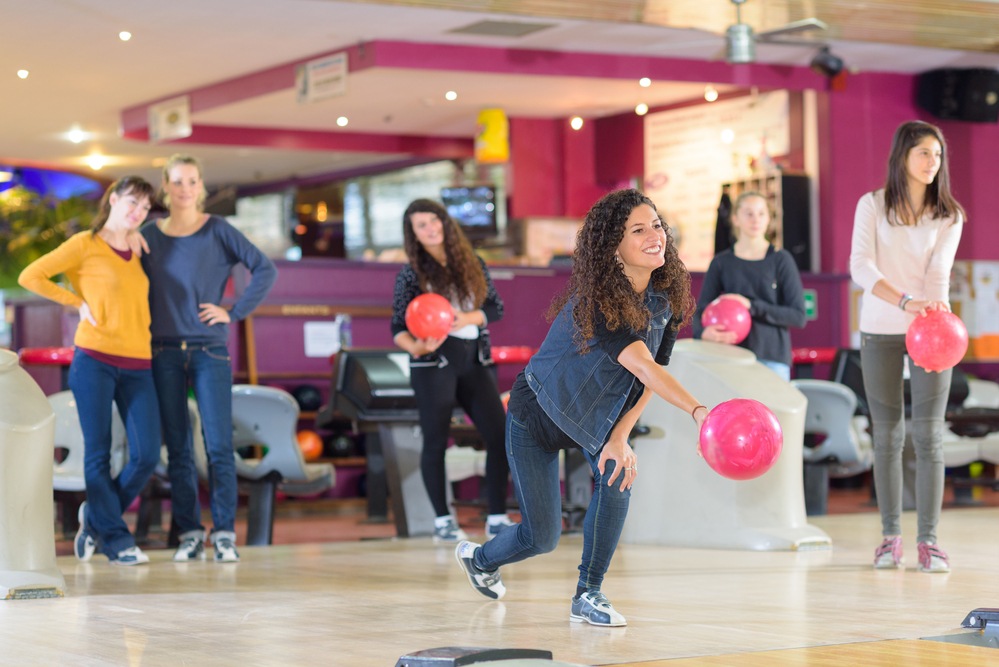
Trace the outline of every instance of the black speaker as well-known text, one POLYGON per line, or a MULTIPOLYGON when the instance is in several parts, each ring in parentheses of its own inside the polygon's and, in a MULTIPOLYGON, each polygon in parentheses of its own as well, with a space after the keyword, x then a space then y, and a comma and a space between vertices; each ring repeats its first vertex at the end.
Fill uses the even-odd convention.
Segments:
POLYGON ((923 73, 919 76, 917 99, 919 105, 939 119, 999 123, 999 71, 992 69, 940 69, 923 73))

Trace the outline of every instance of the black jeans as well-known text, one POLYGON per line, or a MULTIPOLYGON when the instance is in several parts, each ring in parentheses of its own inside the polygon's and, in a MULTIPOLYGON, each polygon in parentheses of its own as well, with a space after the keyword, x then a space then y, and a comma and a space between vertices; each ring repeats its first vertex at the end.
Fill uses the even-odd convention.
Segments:
POLYGON ((505 450, 505 412, 500 399, 494 374, 479 362, 477 341, 460 339, 450 335, 437 351, 442 361, 434 366, 411 366, 411 383, 415 393, 423 436, 421 470, 430 499, 438 516, 449 515, 446 499, 445 449, 448 441, 452 411, 456 401, 471 419, 482 436, 487 446, 486 476, 489 514, 505 514, 509 479, 509 467, 505 450))

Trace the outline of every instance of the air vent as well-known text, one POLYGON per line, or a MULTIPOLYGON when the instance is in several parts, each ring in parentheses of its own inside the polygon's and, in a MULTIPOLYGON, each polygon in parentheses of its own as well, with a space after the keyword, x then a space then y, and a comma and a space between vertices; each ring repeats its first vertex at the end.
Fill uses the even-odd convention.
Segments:
POLYGON ((485 20, 459 28, 448 31, 449 33, 483 35, 506 37, 522 37, 558 25, 550 23, 537 23, 515 22, 485 20))

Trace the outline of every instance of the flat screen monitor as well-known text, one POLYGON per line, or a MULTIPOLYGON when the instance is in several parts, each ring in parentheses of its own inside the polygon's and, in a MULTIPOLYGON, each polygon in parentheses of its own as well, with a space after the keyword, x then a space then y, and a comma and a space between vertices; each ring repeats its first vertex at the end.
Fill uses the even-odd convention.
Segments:
POLYGON ((461 187, 443 188, 441 192, 442 201, 449 214, 463 229, 468 237, 472 239, 479 239, 491 237, 497 235, 496 214, 496 195, 495 188, 487 186, 477 186, 473 187, 461 187))

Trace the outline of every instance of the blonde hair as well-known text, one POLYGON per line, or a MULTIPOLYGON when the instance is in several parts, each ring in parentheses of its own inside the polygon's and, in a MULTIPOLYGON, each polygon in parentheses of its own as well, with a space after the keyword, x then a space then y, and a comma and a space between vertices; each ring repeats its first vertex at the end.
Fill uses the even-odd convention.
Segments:
POLYGON ((165 191, 162 184, 168 182, 170 172, 174 167, 182 165, 188 165, 193 166, 197 169, 199 177, 202 181, 202 187, 197 200, 197 206, 199 210, 203 210, 203 206, 207 198, 207 193, 203 181, 203 170, 202 165, 199 159, 191 155, 178 153, 169 157, 164 165, 162 181, 159 191, 159 199, 168 209, 170 205, 169 195, 165 191))

